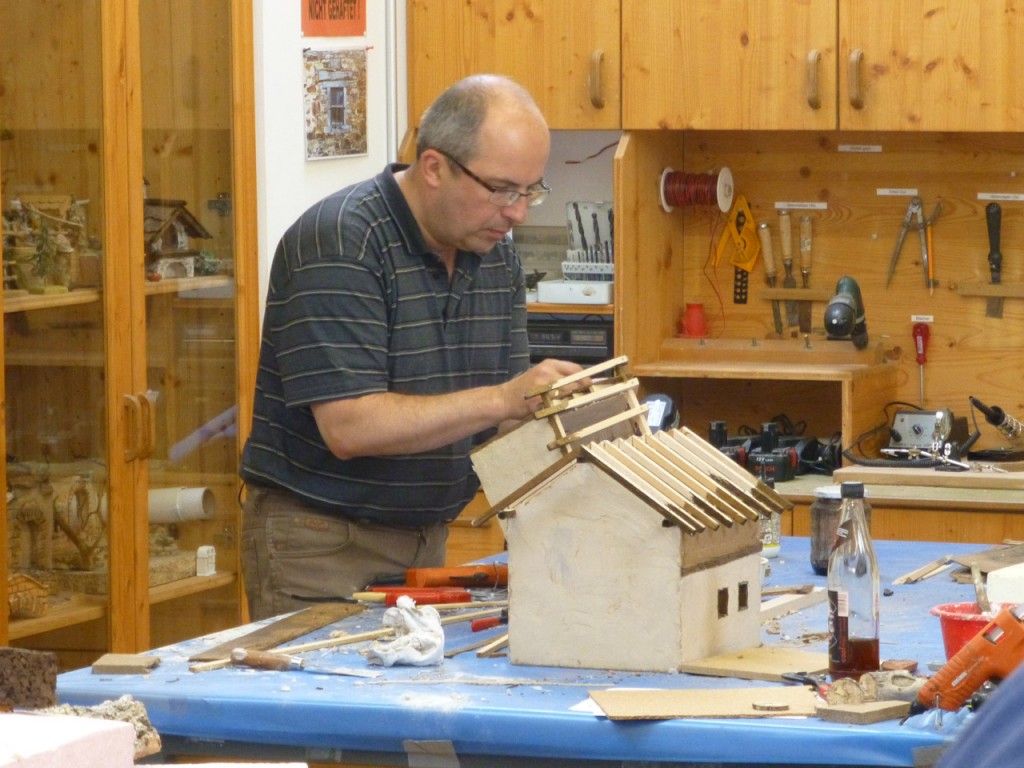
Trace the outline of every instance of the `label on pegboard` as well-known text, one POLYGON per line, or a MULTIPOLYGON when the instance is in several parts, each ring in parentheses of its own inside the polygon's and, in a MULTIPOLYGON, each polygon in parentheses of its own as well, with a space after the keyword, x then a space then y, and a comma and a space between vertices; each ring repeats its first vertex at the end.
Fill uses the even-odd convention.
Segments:
POLYGON ((747 304, 749 283, 749 273, 744 269, 738 266, 734 268, 734 281, 733 304, 747 304))

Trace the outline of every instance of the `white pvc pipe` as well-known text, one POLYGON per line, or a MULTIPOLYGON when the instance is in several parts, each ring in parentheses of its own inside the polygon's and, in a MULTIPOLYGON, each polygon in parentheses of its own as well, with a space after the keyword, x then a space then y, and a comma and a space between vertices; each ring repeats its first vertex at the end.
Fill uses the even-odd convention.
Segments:
POLYGON ((149 523, 154 524, 166 524, 213 518, 215 509, 215 497, 209 488, 197 487, 193 488, 178 487, 149 490, 149 523))

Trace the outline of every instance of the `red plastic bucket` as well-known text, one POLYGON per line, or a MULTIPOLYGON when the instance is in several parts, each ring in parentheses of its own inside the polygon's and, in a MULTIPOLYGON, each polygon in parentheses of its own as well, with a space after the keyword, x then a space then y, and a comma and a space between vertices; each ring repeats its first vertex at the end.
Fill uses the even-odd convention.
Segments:
POLYGON ((979 605, 975 602, 963 602, 938 605, 931 609, 931 613, 939 618, 947 661, 951 658, 993 619, 994 615, 986 615, 979 612, 979 605))

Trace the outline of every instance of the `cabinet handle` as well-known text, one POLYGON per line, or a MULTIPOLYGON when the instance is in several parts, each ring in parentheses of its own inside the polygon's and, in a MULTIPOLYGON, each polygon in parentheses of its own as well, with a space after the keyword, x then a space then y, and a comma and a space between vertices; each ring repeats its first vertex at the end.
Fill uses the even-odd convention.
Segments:
POLYGON ((142 448, 141 458, 147 458, 151 456, 155 446, 156 424, 156 401, 157 395, 153 390, 149 390, 138 397, 140 405, 142 448))
POLYGON ((126 461, 148 458, 152 453, 155 443, 155 407, 156 393, 150 390, 138 396, 132 395, 125 395, 123 401, 128 422, 128 427, 127 431, 129 443, 124 452, 124 457, 126 461))
POLYGON ((864 101, 861 86, 861 64, 863 57, 863 53, 861 49, 852 49, 849 55, 848 70, 849 102, 852 107, 857 110, 863 109, 864 105, 864 101))
POLYGON ((807 85, 806 99, 808 104, 812 109, 817 110, 821 108, 821 103, 819 91, 819 65, 821 57, 821 50, 813 49, 807 54, 807 75, 806 79, 807 85))
POLYGON ((142 414, 142 407, 138 398, 132 395, 124 395, 123 400, 127 421, 127 435, 129 443, 124 452, 124 461, 134 461, 140 457, 143 451, 141 430, 142 414))
POLYGON ((604 54, 602 49, 598 49, 591 55, 591 61, 589 82, 590 90, 590 101, 594 108, 599 109, 603 109, 605 105, 605 100, 602 91, 602 67, 604 54))

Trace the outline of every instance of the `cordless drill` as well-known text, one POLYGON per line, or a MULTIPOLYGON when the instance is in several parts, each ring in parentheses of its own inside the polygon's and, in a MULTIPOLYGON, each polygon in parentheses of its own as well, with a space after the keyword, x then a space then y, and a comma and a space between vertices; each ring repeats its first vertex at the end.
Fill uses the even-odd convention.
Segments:
POLYGON ((979 689, 989 680, 1006 678, 1024 659, 1024 604, 1006 607, 924 684, 911 708, 911 714, 918 714, 934 707, 950 711, 957 711, 979 689))

